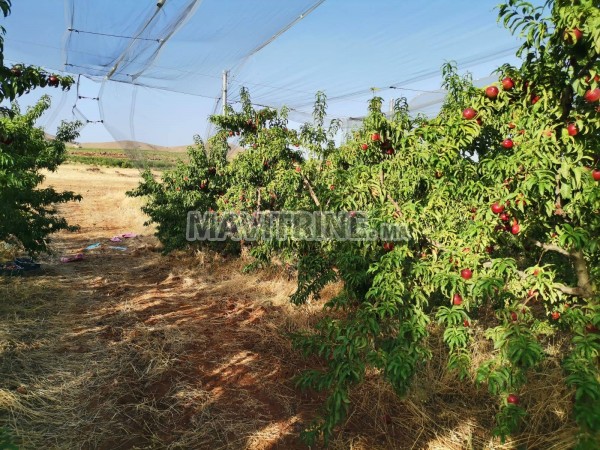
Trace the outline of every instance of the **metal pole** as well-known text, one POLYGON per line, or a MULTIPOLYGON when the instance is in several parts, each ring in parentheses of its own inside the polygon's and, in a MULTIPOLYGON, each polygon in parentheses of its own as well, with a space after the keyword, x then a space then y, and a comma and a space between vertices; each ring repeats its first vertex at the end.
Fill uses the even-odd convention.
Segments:
POLYGON ((228 80, 227 82, 228 76, 228 71, 224 70, 222 76, 222 114, 226 116, 227 106, 227 92, 228 80))
POLYGON ((390 118, 393 114, 394 110, 394 105, 395 99, 393 98, 390 99, 389 108, 389 112, 390 118))

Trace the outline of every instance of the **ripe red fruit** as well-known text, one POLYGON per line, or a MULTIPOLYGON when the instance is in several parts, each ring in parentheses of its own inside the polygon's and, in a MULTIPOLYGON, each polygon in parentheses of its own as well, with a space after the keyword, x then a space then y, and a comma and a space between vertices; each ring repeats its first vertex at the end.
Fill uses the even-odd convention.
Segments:
POLYGON ((508 124, 508 128, 510 129, 514 129, 516 126, 517 125, 513 122, 511 122, 508 124))
POLYGON ((300 173, 302 169, 301 170, 301 166, 296 166, 295 169, 296 172, 299 173, 300 173))
POLYGON ((486 96, 491 99, 495 99, 497 96, 499 92, 499 89, 495 86, 490 86, 486 88, 485 93, 486 96))
POLYGON ((362 144, 361 145, 361 149, 363 150, 367 150, 368 148, 368 144, 364 143, 362 144))
POLYGON ((582 39, 583 35, 583 33, 577 28, 573 28, 575 29, 566 29, 563 34, 563 38, 566 42, 570 44, 574 44, 578 42, 582 39), (572 38, 574 37, 575 39, 572 38))
POLYGON ((599 330, 595 325, 591 324, 587 324, 585 328, 585 330, 589 333, 597 333, 599 330))
POLYGON ((453 299, 453 304, 457 306, 462 304, 462 296, 461 298, 460 294, 454 294, 453 299))
POLYGON ((499 217, 501 221, 506 222, 508 222, 510 219, 509 215, 503 212, 504 213, 501 213, 499 217))
POLYGON ((600 98, 600 88, 596 88, 593 90, 589 90, 585 92, 584 98, 586 102, 591 103, 597 102, 600 98))
POLYGON ((504 210, 504 206, 500 204, 497 202, 496 202, 491 205, 491 209, 493 213, 498 214, 502 213, 504 210))
POLYGON ((470 328, 470 323, 466 318, 463 322, 463 326, 468 328, 469 326, 470 328))
POLYGON ((533 272, 533 275, 537 277, 540 274, 540 270, 536 268, 533 272))
POLYGON ((514 323, 515 322, 518 320, 518 316, 516 312, 511 312, 511 319, 514 323))
POLYGON ((472 108, 467 108, 463 110, 462 114, 465 119, 470 120, 474 118, 476 114, 476 111, 472 108))
POLYGON ((592 171, 592 176, 595 181, 600 181, 600 171, 599 169, 595 169, 593 170, 592 171))
POLYGON ((381 136, 377 133, 373 133, 371 136, 371 140, 374 141, 379 141, 381 140, 381 136))
POLYGON ((579 130, 578 129, 577 125, 574 123, 569 123, 567 126, 568 135, 573 136, 577 135, 579 130))
POLYGON ((464 280, 468 280, 472 278, 472 270, 468 268, 461 270, 460 275, 464 280))
POLYGON ((509 394, 507 397, 507 402, 511 404, 518 405, 520 401, 518 396, 514 394, 509 394))
POLYGON ((536 104, 539 101, 540 97, 541 96, 535 95, 533 97, 532 95, 531 102, 532 104, 536 104))
POLYGON ((511 232, 513 235, 517 235, 520 231, 520 226, 517 222, 517 224, 513 224, 511 228, 511 232))
POLYGON ((334 190, 335 188, 335 187, 333 184, 329 186, 329 188, 330 190, 334 190))
POLYGON ((505 139, 504 141, 503 139, 501 146, 507 149, 508 149, 512 148, 514 145, 513 141, 510 139, 505 139))
POLYGON ((556 321, 557 320, 559 320, 561 315, 560 314, 558 311, 553 311, 551 314, 552 319, 556 321))
POLYGON ((22 75, 22 71, 20 67, 19 66, 15 66, 11 68, 11 72, 14 76, 19 77, 22 75))
POLYGON ((389 252, 393 250, 394 248, 395 247, 393 242, 384 242, 383 245, 383 249, 387 252, 389 252))
POLYGON ((509 77, 507 77, 502 80, 502 85, 505 91, 506 90, 511 90, 514 86, 514 81, 509 77))
POLYGON ((53 75, 51 75, 48 79, 48 84, 55 87, 59 85, 59 80, 57 76, 53 75))
MULTIPOLYGON (((600 74, 599 76, 598 74, 594 76, 594 81, 596 82, 600 82, 600 74)), ((591 79, 589 75, 585 77, 585 80, 586 84, 590 84, 590 81, 591 79)))

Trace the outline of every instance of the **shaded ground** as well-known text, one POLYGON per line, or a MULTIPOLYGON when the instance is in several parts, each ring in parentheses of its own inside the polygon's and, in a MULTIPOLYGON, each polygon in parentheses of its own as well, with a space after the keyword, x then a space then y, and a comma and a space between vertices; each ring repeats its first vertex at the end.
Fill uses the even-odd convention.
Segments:
POLYGON ((53 245, 56 254, 42 259, 44 271, 23 279, 3 280, 1 287, 4 320, 0 330, 3 343, 2 380, 7 383, 2 402, 22 411, 17 420, 31 422, 14 424, 25 448, 71 448, 75 441, 82 448, 238 448, 300 448, 291 435, 297 434, 301 411, 311 405, 294 391, 290 371, 282 361, 289 350, 284 339, 273 343, 267 318, 281 313, 271 305, 289 296, 291 284, 268 275, 241 283, 240 263, 204 260, 204 256, 163 256, 155 250, 153 237, 142 236, 113 243, 107 240, 115 234, 144 230, 136 219, 141 219, 135 199, 116 201, 125 189, 137 183, 136 173, 105 169, 99 172, 69 167, 63 174, 59 187, 82 192, 86 200, 64 209, 69 219, 83 226, 79 232, 61 234, 53 245), (104 245, 99 249, 85 252, 85 260, 61 265, 58 257, 75 253, 96 241, 104 245), (127 251, 113 250, 110 246, 127 246, 127 251), (93 183, 102 179, 104 186, 93 183))
MULTIPOLYGON (((274 270, 242 275, 243 262, 202 254, 161 256, 139 210, 140 200, 125 198, 124 192, 138 183, 137 170, 68 166, 48 177, 48 184, 82 193, 84 201, 66 206, 63 214, 83 227, 76 233, 60 233, 53 245, 55 253, 43 258, 43 270, 34 276, 0 280, 0 426, 8 427, 24 449, 176 449, 306 449, 296 437, 316 411, 321 400, 314 394, 304 394, 295 389, 292 378, 308 364, 292 350, 284 333, 310 326, 319 318, 320 304, 294 309, 287 302, 295 283, 274 270), (85 253, 84 261, 62 264, 58 259, 98 241, 103 247, 85 253), (143 235, 118 243, 108 242, 109 237, 130 231, 143 235), (127 246, 127 251, 112 249, 108 245, 127 246)), ((337 449, 414 449, 518 448, 513 441, 503 446, 489 436, 496 404, 483 389, 475 390, 469 380, 461 382, 446 375, 443 344, 433 336, 434 357, 417 379, 418 383, 408 397, 400 401, 376 373, 370 374, 365 383, 353 392, 354 408, 330 447, 337 449)), ((532 415, 529 428, 519 439, 527 448, 566 449, 573 445, 573 427, 567 420, 571 394, 561 387, 560 368, 551 358, 521 398, 532 415)), ((474 356, 483 358, 490 345, 480 338, 474 356)))
MULTIPOLYGON (((12 379, 18 404, 46 417, 48 428, 38 423, 38 436, 22 436, 33 448, 61 437, 72 443, 79 436, 81 447, 109 449, 176 445, 180 448, 262 448, 269 442, 280 443, 295 430, 294 425, 301 420, 302 399, 295 392, 289 379, 292 374, 282 362, 288 348, 275 346, 266 328, 267 309, 255 303, 252 295, 225 273, 195 277, 189 273, 210 270, 210 265, 198 262, 191 268, 175 257, 162 258, 144 247, 144 238, 134 242, 141 247, 128 254, 113 252, 86 254, 86 261, 53 266, 35 278, 18 280, 11 290, 28 291, 28 303, 16 302, 12 313, 23 316, 20 329, 15 329, 18 321, 8 330, 2 378, 11 380, 17 371, 23 379, 12 379), (250 445, 253 439, 260 440, 261 447, 250 445), (55 426, 64 432, 57 435, 55 426)), ((71 244, 85 245, 83 241, 69 240, 71 244)), ((284 448, 297 448, 290 440, 284 448)))

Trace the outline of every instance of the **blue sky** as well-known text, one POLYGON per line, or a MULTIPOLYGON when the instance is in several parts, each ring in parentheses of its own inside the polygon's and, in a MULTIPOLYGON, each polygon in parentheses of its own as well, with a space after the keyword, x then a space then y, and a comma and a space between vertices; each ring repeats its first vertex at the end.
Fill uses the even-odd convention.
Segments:
MULTIPOLYGON (((81 141, 91 142, 118 139, 134 139, 161 145, 181 145, 190 143, 194 134, 207 135, 207 116, 214 112, 220 89, 220 75, 223 68, 231 71, 230 100, 235 103, 240 85, 249 87, 253 100, 261 104, 279 107, 285 104, 294 108, 293 119, 308 120, 315 92, 323 89, 331 99, 329 113, 334 116, 352 117, 364 114, 371 88, 382 88, 376 92, 386 99, 403 95, 410 99, 439 89, 439 68, 444 61, 456 60, 461 70, 470 70, 476 79, 488 76, 493 69, 504 62, 517 63, 513 55, 519 41, 496 23, 496 1, 463 1, 431 0, 427 2, 400 0, 290 0, 286 2, 279 0, 167 0, 162 10, 156 11, 155 0, 19 0, 14 2, 13 13, 3 22, 7 30, 5 49, 6 63, 19 62, 40 65, 54 71, 83 74, 79 95, 87 97, 101 96, 101 101, 78 99, 75 91, 63 95, 52 89, 43 91, 52 94, 54 109, 41 123, 51 132, 58 120, 72 118, 72 106, 76 104, 76 113, 92 121, 104 118, 106 127, 92 122, 83 129, 81 141), (105 78, 116 62, 118 67, 110 82, 105 78), (140 34, 144 22, 155 17, 140 34), (165 40, 158 54, 159 39, 165 40), (391 84, 403 89, 387 89, 391 84), (311 12, 300 19, 300 13, 311 12)), ((41 89, 20 102, 29 104, 42 94, 41 89)))

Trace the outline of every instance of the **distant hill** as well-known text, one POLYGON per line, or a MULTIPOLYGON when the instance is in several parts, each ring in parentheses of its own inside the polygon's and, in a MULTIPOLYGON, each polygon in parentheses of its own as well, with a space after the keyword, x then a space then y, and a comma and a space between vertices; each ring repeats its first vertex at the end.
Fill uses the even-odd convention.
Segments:
MULTIPOLYGON (((147 143, 135 141, 123 140, 125 141, 95 142, 71 143, 67 144, 67 148, 86 149, 111 150, 131 150, 156 151, 178 153, 186 153, 188 145, 180 146, 175 146, 171 147, 155 145, 147 143)), ((244 148, 234 143, 229 144, 230 150, 228 154, 229 159, 244 150, 244 148)), ((46 133, 46 139, 53 140, 55 136, 46 133)))
POLYGON ((110 142, 89 142, 73 144, 69 144, 69 147, 72 147, 84 149, 119 150, 124 149, 139 150, 162 151, 167 152, 182 153, 187 150, 187 146, 180 146, 170 147, 154 145, 146 143, 134 141, 114 141, 110 142))

